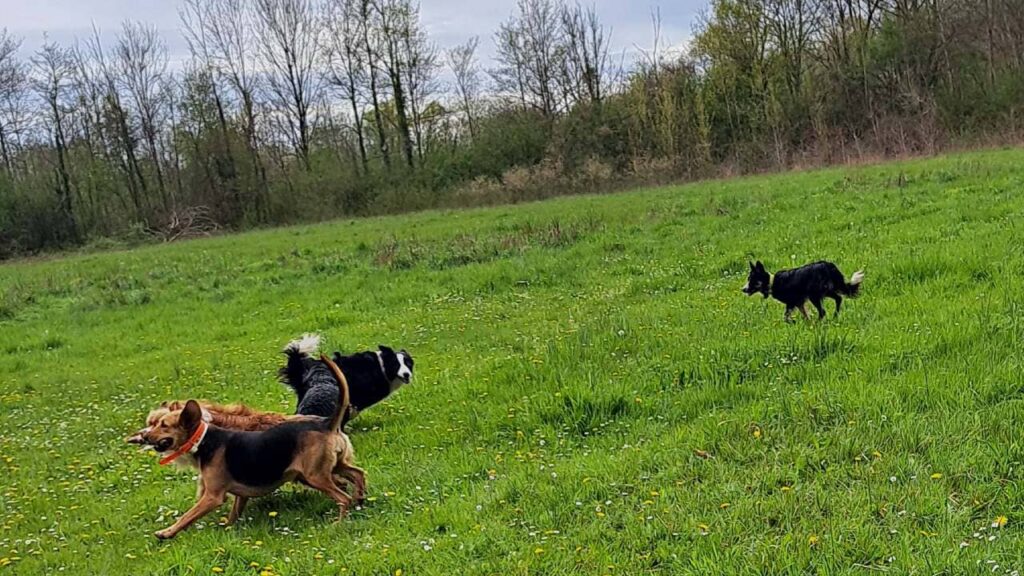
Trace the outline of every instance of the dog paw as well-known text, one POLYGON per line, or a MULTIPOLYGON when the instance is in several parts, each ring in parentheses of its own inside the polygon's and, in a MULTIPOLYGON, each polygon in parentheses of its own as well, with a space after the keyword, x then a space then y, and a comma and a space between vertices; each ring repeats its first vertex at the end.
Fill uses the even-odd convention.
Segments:
POLYGON ((174 533, 171 529, 166 529, 155 532, 155 537, 161 540, 169 539, 174 537, 174 533))

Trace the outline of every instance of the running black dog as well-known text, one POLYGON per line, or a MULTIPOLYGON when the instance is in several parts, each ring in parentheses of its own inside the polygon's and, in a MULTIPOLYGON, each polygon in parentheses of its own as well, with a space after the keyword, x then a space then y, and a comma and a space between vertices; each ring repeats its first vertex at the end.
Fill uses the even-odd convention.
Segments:
MULTIPOLYGON (((334 352, 333 361, 340 367, 348 381, 351 400, 350 408, 343 417, 342 426, 362 411, 381 401, 403 385, 411 382, 414 362, 412 356, 404 350, 397 352, 386 346, 379 346, 378 350, 362 352, 347 356, 334 352)), ((279 371, 280 380, 294 391, 297 397, 296 414, 306 415, 329 416, 337 409, 338 396, 337 383, 325 365, 314 356, 320 346, 320 337, 314 334, 305 336, 288 344, 283 351, 287 358, 287 363, 279 371)))
POLYGON ((778 271, 774 276, 768 273, 761 261, 750 263, 750 270, 747 283, 741 290, 749 296, 761 292, 766 299, 769 295, 786 305, 785 320, 790 323, 793 310, 799 308, 803 315, 807 320, 806 302, 810 300, 817 310, 821 320, 826 314, 822 304, 823 298, 832 298, 836 303, 835 316, 839 313, 843 295, 852 298, 857 296, 865 274, 861 271, 855 272, 848 283, 836 264, 825 261, 811 263, 795 269, 778 271))

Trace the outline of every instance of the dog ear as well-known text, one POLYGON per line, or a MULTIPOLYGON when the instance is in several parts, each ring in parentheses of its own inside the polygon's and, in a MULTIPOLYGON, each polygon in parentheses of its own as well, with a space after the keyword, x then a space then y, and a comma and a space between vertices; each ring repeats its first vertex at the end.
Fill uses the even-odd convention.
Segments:
POLYGON ((381 353, 388 354, 394 354, 394 350, 391 348, 387 346, 383 345, 379 345, 378 348, 381 353))
POLYGON ((751 270, 755 270, 755 266, 753 263, 753 262, 748 261, 748 264, 751 270))
POLYGON ((194 400, 188 400, 181 412, 180 421, 180 425, 190 432, 202 421, 203 416, 201 406, 194 400))
POLYGON ((756 266, 756 270, 763 272, 765 271, 765 269, 761 261, 758 260, 755 265, 756 266))

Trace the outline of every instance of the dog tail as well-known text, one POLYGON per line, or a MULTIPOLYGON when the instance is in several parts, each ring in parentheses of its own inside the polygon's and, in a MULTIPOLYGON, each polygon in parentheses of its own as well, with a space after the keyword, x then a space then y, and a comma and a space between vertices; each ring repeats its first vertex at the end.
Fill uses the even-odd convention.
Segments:
POLYGON ((854 273, 849 282, 845 284, 841 290, 842 293, 847 296, 853 298, 859 296, 860 287, 864 278, 864 273, 862 270, 854 273))
POLYGON ((330 430, 340 430, 344 418, 347 414, 349 410, 350 399, 348 382, 344 374, 337 365, 331 359, 324 355, 320 355, 320 361, 327 366, 337 381, 339 388, 339 401, 338 406, 330 422, 330 430))
POLYGON ((287 360, 285 365, 279 369, 279 380, 284 384, 292 388, 300 402, 308 390, 308 384, 304 381, 304 377, 306 368, 305 361, 318 351, 321 337, 317 334, 306 334, 299 338, 288 343, 283 350, 287 360))

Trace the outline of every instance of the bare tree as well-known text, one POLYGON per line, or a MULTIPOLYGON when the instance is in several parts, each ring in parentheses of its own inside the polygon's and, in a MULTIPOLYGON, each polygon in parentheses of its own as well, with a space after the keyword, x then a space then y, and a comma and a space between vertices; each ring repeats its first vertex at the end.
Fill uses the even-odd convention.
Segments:
POLYGON ((561 33, 564 40, 564 56, 563 60, 566 90, 575 102, 586 102, 599 105, 605 95, 609 72, 609 39, 607 31, 601 23, 593 6, 585 8, 577 4, 570 7, 564 7, 561 12, 561 33))
POLYGON ((67 163, 68 150, 65 127, 69 98, 69 84, 74 71, 73 56, 70 50, 61 47, 54 43, 47 41, 31 60, 34 73, 33 84, 40 98, 45 104, 44 118, 56 158, 56 191, 59 209, 64 220, 66 230, 62 231, 63 240, 77 240, 77 225, 75 217, 71 184, 67 163))
POLYGON ((406 44, 418 24, 418 9, 408 0, 373 0, 372 6, 376 14, 376 20, 383 50, 380 55, 383 67, 390 81, 392 100, 404 158, 410 170, 414 165, 413 145, 409 117, 409 104, 408 81, 406 68, 409 64, 406 51, 406 44))
POLYGON ((165 112, 164 85, 168 58, 166 48, 155 27, 128 21, 123 24, 122 31, 115 48, 120 82, 133 104, 164 207, 169 209, 174 201, 168 197, 165 181, 160 141, 165 112))
POLYGON ((430 107, 427 100, 438 91, 437 73, 440 66, 437 47, 430 41, 425 32, 418 24, 418 12, 410 15, 410 24, 402 39, 405 81, 409 98, 409 107, 412 118, 412 128, 415 136, 417 156, 422 161, 427 140, 427 124, 438 120, 432 112, 437 107, 430 107))
POLYGON ((480 37, 474 36, 465 42, 448 50, 446 54, 447 65, 453 77, 454 85, 464 113, 471 138, 476 136, 475 115, 475 107, 481 88, 479 69, 476 59, 476 52, 480 37))
MULTIPOLYGON (((256 43, 251 3, 246 0, 185 0, 180 13, 185 34, 194 56, 214 69, 216 76, 223 78, 235 93, 241 107, 242 125, 252 169, 257 176, 259 188, 254 199, 257 220, 266 219, 266 196, 269 192, 265 168, 259 153, 256 94, 259 88, 259 77, 256 70, 256 43)), ((225 105, 215 77, 212 94, 217 104, 223 138, 228 139, 225 105)), ((243 202, 236 189, 236 201, 239 211, 243 202)))
POLYGON ((339 90, 350 108, 361 168, 364 174, 368 172, 368 159, 364 129, 364 116, 363 112, 364 88, 368 81, 368 69, 370 65, 367 59, 367 53, 362 47, 365 35, 363 28, 366 24, 360 16, 360 0, 330 0, 325 7, 325 39, 329 70, 329 82, 339 90))
POLYGON ((386 169, 390 169, 391 165, 390 147, 384 123, 380 100, 382 96, 383 90, 379 77, 379 64, 382 51, 379 29, 375 12, 371 10, 372 0, 357 0, 359 4, 359 15, 363 37, 362 47, 368 68, 370 100, 372 104, 374 125, 376 130, 379 149, 386 169))
POLYGON ((118 166, 124 175, 134 209, 136 219, 141 222, 146 222, 147 195, 148 185, 138 160, 137 149, 138 138, 131 124, 129 113, 123 102, 119 87, 120 80, 114 66, 108 62, 99 31, 94 28, 92 38, 86 42, 83 50, 80 54, 80 61, 87 59, 89 63, 89 73, 92 77, 102 102, 98 112, 100 122, 112 124, 109 136, 114 148, 111 155, 116 158, 118 166))
POLYGON ((14 176, 13 153, 28 122, 29 105, 28 100, 28 71, 25 63, 19 60, 17 54, 21 46, 21 40, 11 37, 5 29, 0 29, 0 159, 9 175, 14 176))
POLYGON ((555 0, 518 0, 518 13, 500 27, 496 37, 498 69, 492 72, 497 84, 507 91, 517 91, 522 102, 539 110, 547 117, 553 117, 559 108, 559 75, 563 68, 564 46, 559 18, 560 7, 555 0))
POLYGON ((314 104, 321 96, 323 81, 319 68, 319 49, 322 44, 319 39, 319 22, 311 0, 255 0, 254 8, 259 26, 261 51, 270 95, 283 113, 283 123, 286 127, 291 144, 305 167, 310 167, 312 109, 314 104))

